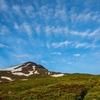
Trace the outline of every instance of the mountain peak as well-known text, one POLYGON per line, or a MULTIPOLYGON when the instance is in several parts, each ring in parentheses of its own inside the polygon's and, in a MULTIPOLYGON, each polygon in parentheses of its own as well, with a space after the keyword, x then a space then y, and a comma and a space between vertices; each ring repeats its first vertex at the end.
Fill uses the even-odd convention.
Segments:
POLYGON ((65 74, 54 72, 52 72, 46 69, 46 68, 39 64, 34 63, 34 62, 29 61, 24 63, 23 63, 19 65, 8 68, 5 69, 0 71, 0 80, 5 80, 5 79, 10 81, 13 80, 11 81, 19 80, 23 80, 31 78, 40 77, 59 77, 64 75, 65 74))
POLYGON ((26 61, 28 62, 24 62, 23 64, 35 64, 37 63, 30 61, 26 61))

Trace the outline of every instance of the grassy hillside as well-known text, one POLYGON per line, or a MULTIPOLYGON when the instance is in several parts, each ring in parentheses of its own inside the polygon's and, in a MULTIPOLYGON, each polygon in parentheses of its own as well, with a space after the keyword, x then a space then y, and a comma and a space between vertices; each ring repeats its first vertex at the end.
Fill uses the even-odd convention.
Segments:
POLYGON ((43 78, 31 79, 26 81, 22 81, 6 83, 1 83, 0 86, 0 100, 100 100, 100 76, 89 75, 83 74, 71 74, 73 75, 68 75, 63 77, 55 78, 50 77, 48 78, 43 78))

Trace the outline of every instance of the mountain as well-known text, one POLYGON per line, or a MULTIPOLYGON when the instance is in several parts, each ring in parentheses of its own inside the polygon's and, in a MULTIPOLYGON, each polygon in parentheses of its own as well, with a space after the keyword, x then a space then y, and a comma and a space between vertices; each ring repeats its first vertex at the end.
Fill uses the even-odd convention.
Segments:
POLYGON ((37 78, 48 77, 58 77, 66 75, 63 73, 57 72, 53 72, 48 70, 44 67, 41 65, 37 64, 33 62, 26 62, 24 63, 23 63, 19 65, 8 68, 1 70, 0 71, 0 82, 3 82, 16 81, 22 80, 23 81, 33 78, 37 78))

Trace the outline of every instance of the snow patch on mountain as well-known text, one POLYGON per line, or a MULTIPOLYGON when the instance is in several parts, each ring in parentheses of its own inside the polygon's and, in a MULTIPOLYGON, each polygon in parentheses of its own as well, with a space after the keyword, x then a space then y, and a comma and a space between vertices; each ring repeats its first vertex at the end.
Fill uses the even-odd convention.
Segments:
MULTIPOLYGON (((37 70, 35 70, 35 66, 31 66, 33 67, 32 71, 29 70, 28 72, 30 73, 26 74, 22 72, 18 72, 18 71, 22 71, 22 67, 21 67, 17 69, 13 69, 15 70, 11 71, 13 75, 25 76, 29 77, 28 76, 35 74, 39 74, 37 70)), ((27 67, 30 63, 28 63, 28 64, 23 67, 27 67)))
POLYGON ((11 81, 15 81, 9 77, 3 76, 0 77, 3 79, 5 79, 11 81))
POLYGON ((48 72, 48 76, 49 75, 52 73, 48 72))
POLYGON ((29 71, 29 74, 21 73, 23 72, 19 72, 11 73, 14 75, 23 76, 27 76, 27 77, 33 74, 33 71, 29 71))
POLYGON ((37 70, 33 73, 35 74, 39 74, 37 70))
POLYGON ((22 81, 27 81, 29 79, 19 79, 22 81))
POLYGON ((12 71, 10 72, 22 71, 22 68, 26 67, 32 63, 28 63, 28 65, 27 63, 24 67, 23 64, 9 68, 3 69, 3 71, 12 71), (22 66, 22 67, 21 68, 21 66, 22 66))
POLYGON ((60 77, 65 75, 63 74, 55 74, 50 76, 54 77, 60 77))
POLYGON ((33 67, 33 71, 35 71, 35 66, 31 66, 33 67))
POLYGON ((5 71, 12 71, 13 73, 14 70, 19 71, 21 71, 21 68, 15 69, 18 67, 22 65, 23 64, 16 66, 4 69, 2 70, 5 71))

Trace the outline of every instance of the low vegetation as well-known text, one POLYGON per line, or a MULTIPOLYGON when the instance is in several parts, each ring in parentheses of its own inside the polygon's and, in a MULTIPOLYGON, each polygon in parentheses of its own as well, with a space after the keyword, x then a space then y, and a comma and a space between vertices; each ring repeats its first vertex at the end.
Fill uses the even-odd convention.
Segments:
POLYGON ((100 76, 93 75, 81 74, 69 74, 69 75, 57 78, 50 77, 46 78, 28 79, 30 80, 25 81, 21 81, 5 83, 0 83, 0 100, 100 100, 100 76))

